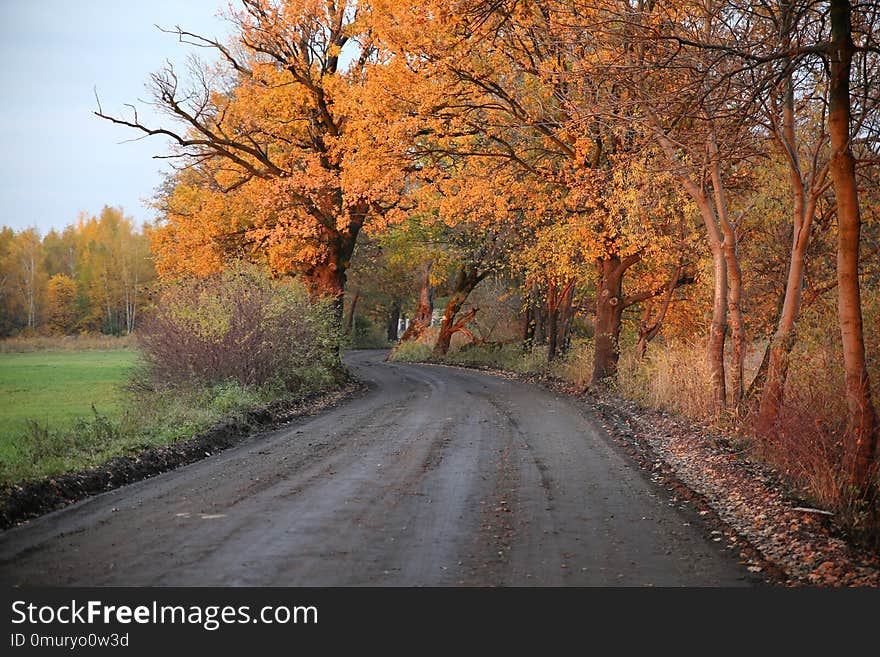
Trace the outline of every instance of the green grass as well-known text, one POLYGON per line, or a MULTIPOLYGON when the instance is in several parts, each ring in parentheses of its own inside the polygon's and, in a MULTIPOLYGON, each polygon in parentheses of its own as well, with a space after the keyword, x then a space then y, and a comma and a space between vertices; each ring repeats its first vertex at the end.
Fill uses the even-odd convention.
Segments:
POLYGON ((95 451, 91 445, 72 450, 73 460, 49 458, 51 434, 82 434, 87 423, 95 441, 101 439, 102 429, 120 418, 130 398, 124 387, 136 363, 136 352, 129 350, 71 352, 43 351, 24 353, 0 353, 0 461, 3 465, 3 479, 8 479, 14 471, 16 479, 62 471, 78 465, 95 451), (93 408, 107 420, 96 424, 93 408))
MULTIPOLYGON (((248 387, 232 382, 133 394, 124 389, 137 363, 137 353, 132 350, 107 351, 45 351, 22 353, 0 353, 0 488, 20 481, 80 470, 103 463, 115 456, 134 453, 148 447, 172 443, 210 427, 225 418, 242 417, 251 408, 293 395, 276 386, 248 387)), ((303 393, 331 388, 333 381, 310 380, 303 393)))
POLYGON ((128 350, 107 351, 7 353, 0 354, 0 444, 6 443, 10 436, 18 435, 27 428, 27 420, 57 428, 73 424, 77 417, 92 417, 92 404, 102 414, 112 418, 119 417, 128 397, 123 388, 136 362, 136 352, 128 350))

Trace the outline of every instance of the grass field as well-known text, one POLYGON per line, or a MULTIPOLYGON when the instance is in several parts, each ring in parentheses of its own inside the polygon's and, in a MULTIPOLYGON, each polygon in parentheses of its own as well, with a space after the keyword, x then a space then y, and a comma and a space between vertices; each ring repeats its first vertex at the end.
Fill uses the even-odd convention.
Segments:
POLYGON ((100 414, 112 419, 119 418, 126 404, 127 394, 124 387, 136 362, 136 353, 131 350, 116 349, 109 351, 41 351, 26 353, 0 353, 0 459, 7 462, 19 460, 21 442, 29 432, 29 421, 35 421, 42 427, 56 432, 73 426, 78 418, 93 418, 92 404, 100 414))
POLYGON ((124 389, 137 362, 137 354, 133 349, 87 350, 57 350, 53 342, 49 351, 29 351, 31 344, 21 344, 15 353, 0 352, 0 490, 17 482, 97 466, 115 456, 134 453, 150 446, 168 444, 190 436, 231 416, 242 416, 247 410, 284 396, 269 385, 265 389, 247 388, 233 382, 150 393, 143 391, 136 396, 124 389))
POLYGON ((126 396, 123 388, 135 363, 136 353, 128 350, 112 351, 7 353, 0 354, 0 435, 17 434, 26 428, 26 421, 30 419, 57 428, 71 423, 78 417, 92 416, 92 404, 101 414, 111 417, 119 416, 126 396))

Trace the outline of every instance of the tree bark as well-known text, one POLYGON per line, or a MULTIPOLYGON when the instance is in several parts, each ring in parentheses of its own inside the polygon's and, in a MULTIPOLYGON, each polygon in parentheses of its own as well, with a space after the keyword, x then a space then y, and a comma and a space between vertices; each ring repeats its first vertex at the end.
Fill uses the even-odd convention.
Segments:
POLYGON ((829 110, 828 123, 832 154, 830 170, 837 205, 838 223, 837 273, 838 285, 838 308, 845 374, 845 388, 848 411, 848 439, 851 457, 850 476, 852 485, 863 492, 869 487, 876 456, 877 436, 877 422, 871 396, 870 384, 866 365, 859 279, 859 255, 861 220, 854 158, 850 140, 851 111, 850 80, 852 60, 855 49, 852 34, 850 2, 843 0, 830 0, 831 33, 829 110))
POLYGON ((338 326, 342 328, 343 310, 343 298, 348 270, 359 233, 367 216, 368 208, 367 203, 360 203, 349 210, 350 219, 347 227, 343 230, 337 230, 325 227, 320 236, 320 241, 323 247, 320 260, 301 271, 301 276, 313 297, 330 300, 335 310, 338 326))
POLYGON ((548 281, 547 315, 548 362, 565 353, 570 345, 570 331, 573 317, 572 306, 575 284, 575 280, 570 280, 560 287, 553 281, 548 281))
POLYGON ((398 339, 398 332, 400 317, 400 311, 401 305, 398 299, 393 300, 389 313, 387 328, 387 338, 389 342, 396 342, 398 339))
POLYGON ((575 289, 574 282, 571 282, 561 300, 559 312, 560 319, 558 328, 559 334, 557 342, 557 347, 558 353, 565 354, 569 350, 571 342, 571 332, 574 315, 574 309, 573 304, 575 289))
POLYGON ((400 340, 401 343, 412 341, 418 339, 430 325, 433 315, 433 290, 430 281, 430 276, 433 264, 429 261, 423 265, 421 273, 418 305, 410 323, 400 340))
POLYGON ((432 351, 432 356, 437 357, 445 356, 448 352, 452 337, 455 332, 462 329, 467 322, 472 318, 476 311, 472 311, 472 314, 463 321, 456 322, 456 317, 472 291, 487 274, 481 274, 473 267, 461 267, 454 283, 452 293, 447 303, 436 342, 432 351))
POLYGON ((792 189, 795 199, 792 244, 784 297, 776 331, 769 346, 769 356, 756 425, 758 432, 764 434, 771 432, 778 419, 783 402, 791 352, 796 341, 795 327, 800 312, 803 290, 806 256, 811 221, 815 206, 815 201, 807 202, 803 194, 803 186, 798 175, 798 182, 792 181, 792 189))
POLYGON ((523 311, 522 324, 522 353, 530 353, 535 343, 536 326, 539 319, 539 299, 536 285, 532 285, 523 311))
POLYGON ((344 331, 346 335, 351 335, 353 326, 356 309, 360 296, 360 291, 358 288, 352 297, 347 314, 346 315, 344 327, 344 331))
POLYGON ((623 306, 622 301, 622 281, 624 272, 636 261, 623 260, 614 254, 598 262, 599 283, 597 295, 594 343, 594 366, 591 379, 592 385, 600 385, 616 376, 619 357, 619 339, 623 306))
POLYGON ((720 243, 710 243, 710 249, 713 260, 714 279, 713 292, 713 310, 707 343, 707 360, 711 379, 714 415, 718 418, 727 405, 725 364, 724 359, 724 353, 727 330, 727 269, 720 243))
POLYGON ((554 281, 550 281, 548 285, 548 294, 547 298, 548 314, 547 329, 548 351, 548 361, 551 362, 557 357, 558 334, 559 291, 554 281))
POLYGON ((732 356, 731 361, 731 395, 734 407, 739 407, 744 397, 744 360, 745 338, 741 305, 742 289, 742 276, 736 231, 729 217, 726 201, 726 194, 721 175, 720 157, 715 135, 713 130, 708 142, 710 157, 712 186, 716 213, 723 237, 722 250, 726 268, 727 284, 727 311, 731 333, 732 356))
POLYGON ((534 335, 534 344, 541 345, 546 344, 546 327, 547 319, 546 304, 542 301, 535 306, 533 311, 535 324, 534 335))

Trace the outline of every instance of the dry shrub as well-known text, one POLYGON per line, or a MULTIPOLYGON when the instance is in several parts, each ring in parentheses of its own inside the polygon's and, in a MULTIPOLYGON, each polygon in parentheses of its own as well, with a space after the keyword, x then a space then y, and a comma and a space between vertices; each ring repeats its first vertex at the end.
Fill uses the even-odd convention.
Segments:
MULTIPOLYGON (((726 417, 725 428, 744 436, 752 454, 771 465, 784 476, 797 494, 817 506, 834 511, 842 523, 859 530, 870 530, 872 513, 876 513, 876 500, 867 501, 850 486, 847 476, 850 469, 848 446, 845 440, 847 410, 844 396, 840 348, 831 331, 813 332, 805 329, 791 357, 785 400, 775 431, 770 435, 758 435, 751 424, 754 414, 743 418, 733 415, 726 417)), ((681 342, 670 341, 664 345, 652 345, 645 360, 639 361, 633 352, 625 352, 620 361, 618 392, 649 407, 663 409, 704 422, 713 422, 711 380, 703 341, 681 342)))
POLYGON ((390 355, 391 360, 405 362, 421 362, 429 359, 439 331, 439 327, 432 327, 427 329, 416 339, 398 343, 393 349, 390 355))
POLYGON ((193 384, 210 385, 233 380, 243 386, 261 386, 280 383, 288 391, 295 391, 318 379, 332 377, 338 360, 340 338, 331 305, 311 301, 302 286, 293 281, 275 282, 258 269, 241 265, 211 277, 184 280, 168 284, 161 292, 138 332, 138 340, 151 384, 160 388, 193 384))
POLYGON ((799 343, 792 355, 784 403, 774 433, 768 436, 755 435, 761 455, 789 478, 809 500, 822 507, 835 510, 845 523, 858 528, 864 528, 877 501, 869 502, 850 485, 848 474, 851 470, 851 447, 848 443, 846 428, 847 408, 844 396, 844 375, 838 345, 818 344, 810 340, 799 343))

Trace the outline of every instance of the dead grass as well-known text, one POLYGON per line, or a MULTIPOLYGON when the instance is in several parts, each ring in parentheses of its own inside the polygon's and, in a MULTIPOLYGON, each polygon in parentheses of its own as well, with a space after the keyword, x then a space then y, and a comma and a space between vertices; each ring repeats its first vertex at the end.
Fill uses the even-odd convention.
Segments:
POLYGON ((69 336, 49 336, 13 337, 0 340, 0 353, 25 353, 47 351, 62 351, 66 352, 83 351, 106 351, 120 349, 130 349, 134 347, 134 336, 117 336, 97 334, 84 334, 69 336))
MULTIPOLYGON (((591 340, 581 339, 574 339, 568 351, 562 357, 555 360, 548 369, 551 375, 574 384, 580 389, 586 389, 590 382, 593 368, 593 344, 591 340)), ((539 349, 545 364, 547 354, 546 349, 539 349)))
POLYGON ((661 349, 650 349, 645 359, 640 362, 633 351, 625 352, 621 357, 619 365, 618 392, 648 407, 666 410, 689 418, 705 421, 712 418, 711 376, 706 362, 704 345, 695 342, 668 343, 661 349))
MULTIPOLYGON (((839 523, 872 540, 871 536, 877 532, 878 503, 875 490, 868 493, 869 499, 852 488, 847 478, 849 453, 846 438, 847 407, 843 395, 843 374, 839 349, 832 341, 820 342, 808 334, 797 345, 792 355, 784 404, 775 430, 769 435, 759 434, 754 428, 749 408, 732 411, 719 421, 713 415, 710 379, 703 342, 672 342, 651 350, 645 360, 639 362, 633 353, 625 353, 621 358, 617 392, 649 408, 662 409, 705 424, 712 424, 725 431, 754 458, 768 464, 785 477, 793 493, 815 506, 834 512, 839 523)), ((750 382, 760 361, 762 345, 755 345, 747 362, 746 385, 750 382)))

